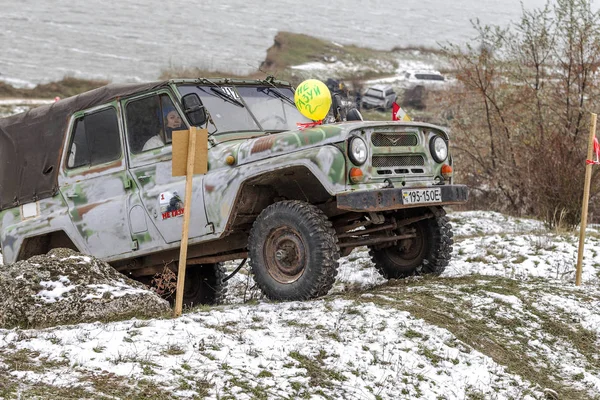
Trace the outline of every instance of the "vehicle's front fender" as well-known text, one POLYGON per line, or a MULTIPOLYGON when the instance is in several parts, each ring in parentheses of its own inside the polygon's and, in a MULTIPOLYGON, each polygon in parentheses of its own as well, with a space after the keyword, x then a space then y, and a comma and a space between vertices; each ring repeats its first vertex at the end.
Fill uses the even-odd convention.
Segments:
POLYGON ((345 165, 346 161, 345 157, 341 150, 333 145, 321 146, 323 147, 305 149, 297 152, 263 160, 237 167, 221 168, 211 171, 206 175, 204 183, 206 211, 208 222, 213 224, 217 236, 223 233, 233 213, 233 209, 239 196, 243 184, 266 173, 271 173, 295 167, 303 167, 310 171, 328 193, 332 196, 346 189, 345 165))

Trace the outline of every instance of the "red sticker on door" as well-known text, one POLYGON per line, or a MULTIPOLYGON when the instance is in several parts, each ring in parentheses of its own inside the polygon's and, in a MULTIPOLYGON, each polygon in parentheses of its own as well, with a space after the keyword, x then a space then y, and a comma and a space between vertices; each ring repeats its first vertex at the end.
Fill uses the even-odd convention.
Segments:
POLYGON ((163 220, 183 215, 184 211, 184 204, 183 200, 179 196, 176 191, 174 192, 164 192, 159 195, 159 202, 161 214, 163 220))

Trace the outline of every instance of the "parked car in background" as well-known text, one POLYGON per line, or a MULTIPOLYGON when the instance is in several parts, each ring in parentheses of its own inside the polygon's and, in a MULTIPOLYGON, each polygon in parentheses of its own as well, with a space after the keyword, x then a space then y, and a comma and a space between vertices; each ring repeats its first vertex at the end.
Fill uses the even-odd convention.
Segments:
POLYGON ((391 85, 377 84, 367 88, 362 97, 361 102, 361 109, 379 109, 383 110, 392 109, 392 104, 396 101, 397 96, 391 85))
POLYGON ((404 79, 401 85, 404 89, 412 89, 418 86, 422 86, 428 89, 443 86, 447 81, 445 77, 439 72, 435 70, 409 70, 404 72, 404 79))

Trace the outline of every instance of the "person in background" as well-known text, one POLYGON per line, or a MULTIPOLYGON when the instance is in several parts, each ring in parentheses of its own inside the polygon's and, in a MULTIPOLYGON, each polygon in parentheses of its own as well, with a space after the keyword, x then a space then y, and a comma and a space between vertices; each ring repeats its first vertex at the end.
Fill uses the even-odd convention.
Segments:
POLYGON ((359 87, 355 89, 355 101, 356 109, 360 111, 361 107, 362 94, 361 93, 362 89, 363 88, 359 87))

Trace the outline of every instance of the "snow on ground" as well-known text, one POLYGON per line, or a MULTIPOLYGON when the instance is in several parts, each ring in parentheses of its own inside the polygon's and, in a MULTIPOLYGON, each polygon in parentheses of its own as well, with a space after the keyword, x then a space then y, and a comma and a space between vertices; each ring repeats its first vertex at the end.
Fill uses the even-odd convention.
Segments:
MULTIPOLYGON (((451 66, 441 57, 435 53, 415 51, 406 51, 390 52, 388 60, 380 59, 372 60, 368 63, 356 63, 346 60, 315 61, 293 66, 290 68, 302 76, 306 74, 306 78, 316 78, 324 80, 328 78, 338 78, 346 75, 369 72, 384 75, 383 77, 368 80, 363 83, 367 85, 380 84, 390 84, 399 89, 416 82, 407 80, 405 73, 409 71, 436 71, 440 69, 447 69, 451 66)), ((453 78, 447 76, 445 81, 420 81, 420 84, 441 89, 454 82, 453 78)))
POLYGON ((10 106, 29 105, 27 106, 36 105, 41 105, 50 104, 54 102, 55 102, 55 100, 43 99, 0 99, 0 105, 10 106))
MULTIPOLYGON (((454 232, 458 241, 456 245, 453 260, 443 276, 459 276, 467 274, 497 275, 510 278, 544 277, 574 282, 576 258, 579 242, 578 232, 574 231, 566 234, 560 234, 546 230, 540 221, 508 217, 498 213, 478 211, 452 214, 451 220, 455 227, 454 232)), ((600 235, 595 227, 590 227, 587 234, 584 247, 583 282, 600 282, 600 235)))
POLYGON ((318 394, 332 398, 395 398, 420 396, 433 399, 443 396, 461 397, 470 391, 519 398, 525 392, 532 389, 532 385, 511 374, 488 357, 465 346, 454 343, 456 339, 449 332, 394 310, 380 308, 371 303, 354 305, 352 301, 336 299, 305 303, 263 304, 191 313, 175 320, 129 321, 107 325, 99 324, 78 325, 76 329, 49 329, 28 337, 31 332, 6 332, 0 339, 7 345, 35 354, 43 354, 47 362, 69 361, 64 366, 40 372, 28 371, 14 372, 21 380, 71 386, 82 385, 81 378, 92 371, 109 371, 114 374, 155 380, 167 391, 181 397, 192 397, 201 378, 200 385, 211 382, 211 395, 251 398, 245 387, 252 387, 265 394, 266 398, 301 397, 318 394))
POLYGON ((323 62, 319 61, 293 66, 291 68, 296 74, 310 78, 316 78, 324 81, 328 78, 334 78, 345 75, 347 76, 359 73, 379 73, 383 70, 393 74, 394 69, 394 65, 392 61, 375 59, 368 64, 349 62, 351 61, 330 60, 330 62, 323 62))
POLYGON ((7 117, 11 115, 27 111, 33 106, 37 106, 46 104, 50 104, 54 102, 54 100, 40 99, 0 99, 0 118, 7 117))
MULTIPOLYGON (((176 319, 130 321, 73 325, 39 330, 0 330, 0 398, 5 389, 31 394, 40 389, 50 399, 77 392, 79 397, 110 396, 125 398, 137 393, 151 393, 150 398, 281 398, 434 399, 475 398, 507 399, 542 398, 545 387, 565 394, 562 398, 597 398, 600 391, 600 358, 596 349, 600 335, 600 236, 595 226, 590 228, 586 242, 582 288, 573 286, 578 232, 559 233, 547 231, 539 221, 513 218, 490 212, 467 212, 450 214, 455 233, 454 258, 443 277, 386 282, 375 270, 364 247, 341 260, 337 282, 328 296, 310 302, 268 303, 254 287, 246 267, 231 280, 226 305, 193 310, 176 319)), ((238 263, 229 263, 231 271, 238 263)))

